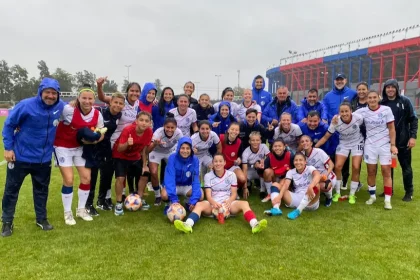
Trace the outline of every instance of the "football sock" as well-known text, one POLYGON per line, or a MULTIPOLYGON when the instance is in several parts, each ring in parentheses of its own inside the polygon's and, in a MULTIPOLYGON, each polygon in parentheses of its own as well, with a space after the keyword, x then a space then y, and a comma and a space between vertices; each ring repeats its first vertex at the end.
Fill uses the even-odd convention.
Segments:
POLYGON ((264 184, 268 194, 269 196, 271 193, 271 188, 272 182, 264 182, 264 184))
POLYGON ((186 221, 186 225, 187 224, 192 227, 193 227, 195 223, 197 223, 200 218, 200 216, 194 212, 191 212, 186 221))
POLYGON ((309 197, 306 195, 305 195, 297 208, 302 214, 303 209, 307 207, 310 202, 309 197))
POLYGON ((85 208, 86 202, 88 198, 90 190, 90 184, 81 184, 79 185, 78 194, 78 209, 85 208))
POLYGON ((122 191, 122 195, 125 195, 126 193, 125 189, 126 190, 125 186, 122 191))
POLYGON ((64 186, 63 184, 62 189, 62 200, 65 213, 71 211, 72 200, 73 196, 73 186, 64 186))
POLYGON ((332 197, 332 188, 327 192, 325 192, 326 197, 329 199, 333 198, 332 197))
POLYGON ((106 198, 106 199, 110 199, 111 197, 111 189, 109 189, 108 191, 107 189, 106 198))
POLYGON ((342 180, 337 180, 336 183, 335 188, 335 192, 339 194, 340 194, 340 192, 342 180))
POLYGON ((258 222, 254 213, 252 210, 248 210, 248 211, 244 213, 244 217, 246 221, 250 224, 251 227, 254 227, 258 222))
POLYGON ((160 190, 160 186, 155 186, 153 187, 154 193, 156 198, 161 197, 160 190))
MULTIPOLYGON (((279 190, 275 187, 272 186, 270 189, 271 189, 271 195, 270 193, 271 200, 272 200, 278 196, 279 196, 279 190)), ((273 205, 273 208, 275 208, 279 209, 280 205, 280 203, 276 203, 278 204, 273 205)))
POLYGON ((392 192, 392 187, 388 186, 384 186, 385 201, 388 202, 392 201, 391 200, 392 192))
POLYGON ((355 195, 356 192, 359 184, 359 182, 357 182, 351 181, 350 190, 350 195, 355 195))
POLYGON ((368 190, 371 198, 376 198, 376 185, 372 186, 368 186, 368 190))

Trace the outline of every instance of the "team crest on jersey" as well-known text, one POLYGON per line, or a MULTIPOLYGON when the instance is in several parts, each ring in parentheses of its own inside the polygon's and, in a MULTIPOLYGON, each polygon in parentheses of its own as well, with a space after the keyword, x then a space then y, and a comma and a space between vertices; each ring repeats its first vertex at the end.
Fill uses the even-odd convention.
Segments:
POLYGON ((263 156, 265 155, 261 154, 259 155, 258 155, 260 159, 263 159, 265 157, 263 156))
POLYGON ((342 148, 338 147, 337 146, 336 151, 340 151, 341 149, 342 148))
POLYGON ((56 126, 54 127, 58 126, 59 122, 59 119, 55 119, 53 122, 53 126, 56 126))
POLYGON ((234 157, 235 156, 235 152, 232 152, 231 155, 231 157, 234 157))
POLYGON ((357 129, 357 125, 355 123, 352 127, 353 129, 357 129))
POLYGON ((186 177, 190 178, 189 177, 191 176, 191 172, 189 171, 186 172, 186 177))
POLYGON ((187 123, 188 121, 189 123, 190 119, 188 117, 185 119, 187 123))
POLYGON ((59 160, 59 162, 64 163, 65 162, 65 158, 64 157, 60 157, 59 160))
POLYGON ((230 177, 227 177, 225 180, 225 182, 227 185, 232 183, 230 177))
POLYGON ((14 163, 13 162, 9 162, 8 164, 8 168, 11 170, 14 169, 14 163))
POLYGON ((264 105, 265 103, 265 101, 261 101, 261 105, 264 105))
POLYGON ((151 159, 155 159, 155 156, 153 155, 150 156, 151 159))
POLYGON ((369 158, 369 157, 366 153, 364 156, 367 161, 369 158))
POLYGON ((213 144, 213 141, 210 141, 208 144, 209 149, 213 144))
POLYGON ((382 112, 381 114, 380 112, 378 115, 379 118, 382 118, 383 116, 382 112))

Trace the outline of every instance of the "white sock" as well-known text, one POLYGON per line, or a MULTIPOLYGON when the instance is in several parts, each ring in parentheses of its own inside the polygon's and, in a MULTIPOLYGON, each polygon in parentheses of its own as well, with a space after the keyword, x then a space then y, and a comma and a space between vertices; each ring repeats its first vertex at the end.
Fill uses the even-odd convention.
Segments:
POLYGON ((271 193, 271 188, 272 182, 264 182, 264 184, 268 194, 269 196, 271 193))
POLYGON ((342 180, 337 180, 336 183, 335 188, 335 192, 339 194, 340 194, 340 191, 342 180))
POLYGON ((326 197, 329 199, 333 198, 332 197, 332 188, 327 192, 325 192, 326 197))
POLYGON ((385 195, 385 200, 383 201, 387 202, 391 202, 391 196, 389 195, 385 195))
POLYGON ((357 182, 351 181, 350 190, 350 195, 355 195, 355 193, 357 190, 359 183, 360 182, 357 182))
POLYGON ((81 190, 79 187, 78 192, 78 209, 85 208, 86 202, 88 198, 90 190, 81 190))
POLYGON ((305 195, 297 208, 302 214, 302 211, 307 207, 310 202, 310 201, 307 195, 305 195))
MULTIPOLYGON (((270 194, 271 200, 272 200, 278 196, 279 196, 279 193, 277 192, 273 192, 270 194)), ((276 203, 278 204, 273 205, 273 208, 275 208, 279 209, 280 205, 280 203, 276 203)))
POLYGON ((125 189, 126 190, 125 186, 122 191, 122 195, 125 195, 126 193, 125 189))
POLYGON ((185 223, 190 226, 193 227, 194 225, 194 221, 190 218, 188 218, 185 223))
POLYGON ((252 228, 256 226, 258 222, 258 220, 256 218, 252 218, 254 219, 251 219, 249 223, 252 228))
POLYGON ((161 197, 160 189, 156 190, 154 190, 155 197, 158 198, 156 197, 161 197))
POLYGON ((108 191, 107 189, 106 198, 106 199, 110 199, 111 197, 111 189, 109 189, 108 191))
POLYGON ((368 188, 370 195, 371 198, 376 198, 376 185, 374 186, 368 186, 368 188))
POLYGON ((73 192, 69 194, 62 194, 62 200, 64 208, 64 211, 67 212, 71 211, 72 201, 73 196, 73 192))

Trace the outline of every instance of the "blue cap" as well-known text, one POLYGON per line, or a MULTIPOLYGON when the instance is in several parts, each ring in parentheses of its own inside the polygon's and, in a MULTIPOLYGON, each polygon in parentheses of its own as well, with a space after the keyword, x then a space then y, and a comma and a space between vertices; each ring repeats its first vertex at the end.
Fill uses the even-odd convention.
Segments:
POLYGON ((346 75, 342 73, 338 73, 337 75, 336 73, 335 80, 340 79, 346 79, 346 75))

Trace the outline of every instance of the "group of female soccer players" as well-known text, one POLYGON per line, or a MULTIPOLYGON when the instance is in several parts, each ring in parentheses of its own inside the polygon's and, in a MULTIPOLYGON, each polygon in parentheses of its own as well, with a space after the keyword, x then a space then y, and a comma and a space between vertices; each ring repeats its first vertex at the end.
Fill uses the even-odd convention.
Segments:
POLYGON ((261 108, 252 98, 252 90, 246 89, 243 94, 243 100, 240 105, 233 102, 234 91, 227 87, 223 92, 221 102, 211 105, 207 94, 202 94, 198 101, 192 97, 195 85, 188 81, 184 87, 184 94, 176 96, 170 87, 165 87, 157 101, 157 88, 152 83, 145 83, 143 90, 138 83, 129 83, 125 95, 118 93, 108 96, 103 93, 102 86, 106 78, 99 78, 97 82, 99 99, 108 104, 106 108, 97 109, 93 107, 97 94, 89 87, 82 88, 75 104, 66 105, 58 127, 55 143, 55 158, 63 179, 62 194, 65 224, 76 225, 71 208, 73 193, 73 164, 76 168, 80 179, 76 216, 90 222, 98 213, 93 206, 97 176, 100 172, 100 185, 96 208, 107 210, 114 209, 115 215, 124 215, 123 202, 126 194, 125 186, 129 184, 130 192, 137 192, 142 200, 142 211, 151 208, 144 199, 145 186, 151 181, 155 196, 155 205, 180 203, 179 196, 185 196, 185 208, 191 212, 185 221, 175 220, 175 227, 184 232, 192 232, 192 228, 202 215, 210 216, 219 211, 234 215, 242 213, 255 234, 267 226, 267 220, 257 220, 247 201, 252 183, 259 185, 262 202, 272 202, 272 208, 264 213, 271 216, 282 215, 280 205, 295 209, 287 214, 289 219, 295 219, 301 215, 303 210, 316 210, 319 206, 321 193, 325 193, 327 206, 340 200, 341 170, 350 153, 352 158, 352 173, 349 203, 354 205, 358 188, 361 162, 363 155, 368 167, 369 204, 376 202, 376 165, 379 158, 384 179, 385 209, 391 209, 392 185, 390 171, 391 153, 397 153, 395 146, 395 131, 392 112, 388 107, 379 105, 379 94, 373 90, 367 94, 367 107, 352 112, 351 103, 343 102, 339 108, 339 115, 333 118, 327 133, 315 144, 309 136, 303 135, 299 125, 292 123, 292 116, 288 113, 281 113, 277 127, 269 123, 264 126, 260 124, 261 108), (321 147, 335 133, 339 134, 339 143, 336 149, 335 164, 321 147), (111 200, 111 184, 115 173, 115 206, 111 200), (363 125, 367 134, 363 135, 363 125), (101 132, 95 132, 105 127, 101 132))

